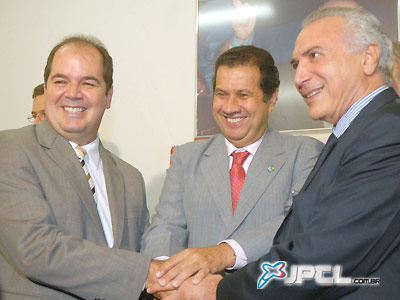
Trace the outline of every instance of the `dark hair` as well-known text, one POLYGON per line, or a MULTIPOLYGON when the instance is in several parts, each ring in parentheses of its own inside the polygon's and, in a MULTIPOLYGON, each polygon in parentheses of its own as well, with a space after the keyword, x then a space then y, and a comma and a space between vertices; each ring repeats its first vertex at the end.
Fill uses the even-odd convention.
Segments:
POLYGON ((91 46, 97 49, 100 53, 103 58, 103 78, 106 84, 106 92, 107 94, 113 83, 113 63, 112 58, 109 54, 107 50, 101 41, 95 37, 91 36, 79 35, 67 37, 55 46, 51 51, 48 57, 46 66, 44 72, 44 82, 47 87, 47 82, 51 69, 55 53, 63 46, 67 44, 79 44, 91 46))
POLYGON ((280 83, 278 70, 272 57, 269 52, 263 49, 252 46, 237 46, 226 51, 216 60, 213 79, 213 91, 215 91, 216 83, 216 78, 217 72, 220 66, 226 66, 231 67, 247 65, 251 66, 255 66, 259 68, 261 77, 260 82, 260 87, 264 93, 263 102, 268 102, 273 94, 279 86, 280 83))
POLYGON ((44 94, 44 84, 42 83, 38 85, 34 88, 32 95, 32 99, 33 99, 38 96, 44 94))

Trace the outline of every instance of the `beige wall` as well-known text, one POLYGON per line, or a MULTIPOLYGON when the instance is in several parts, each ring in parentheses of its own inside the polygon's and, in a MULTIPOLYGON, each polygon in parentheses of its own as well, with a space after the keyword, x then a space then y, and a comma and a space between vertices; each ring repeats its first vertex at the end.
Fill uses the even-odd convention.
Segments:
POLYGON ((15 128, 27 125, 26 118, 31 110, 31 95, 33 87, 43 81, 42 76, 46 58, 52 47, 66 35, 77 33, 91 34, 100 38, 106 45, 114 59, 115 75, 114 95, 111 110, 107 111, 100 130, 100 136, 108 148, 139 169, 145 177, 149 207, 151 212, 158 199, 166 169, 169 165, 170 146, 184 143, 194 139, 196 37, 196 25, 197 5, 195 0, 148 0, 144 1, 130 0, 71 0, 65 1, 43 0, 0 0, 1 65, 0 84, 2 92, 0 126, 0 130, 15 128))
MULTIPOLYGON (((43 0, 0 0, 1 71, 0 76, 0 87, 2 92, 0 126, 0 130, 15 128, 27 125, 26 117, 31 110, 31 95, 33 87, 41 82, 46 58, 51 48, 66 35, 78 33, 92 34, 100 38, 106 45, 114 59, 115 76, 114 95, 111 110, 106 113, 100 131, 100 135, 107 148, 138 168, 144 176, 147 189, 149 211, 154 211, 169 162, 169 147, 190 141, 194 139, 195 109, 196 20, 197 12, 196 0, 148 0, 144 1, 130 0, 73 0, 65 1, 43 0)), ((300 132, 294 133, 310 135, 324 141, 329 133, 323 132, 300 132)))

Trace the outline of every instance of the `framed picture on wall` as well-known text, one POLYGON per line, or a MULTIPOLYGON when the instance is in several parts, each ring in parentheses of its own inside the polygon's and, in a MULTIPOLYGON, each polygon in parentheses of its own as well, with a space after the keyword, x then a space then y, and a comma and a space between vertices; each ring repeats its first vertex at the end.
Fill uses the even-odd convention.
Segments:
MULTIPOLYGON (((301 29, 301 22, 310 12, 324 5, 331 5, 337 0, 303 0, 299 1, 287 0, 198 0, 198 50, 197 73, 197 113, 196 138, 206 137, 220 132, 218 127, 212 116, 212 105, 213 97, 212 80, 214 73, 214 64, 217 57, 229 48, 240 45, 252 45, 266 49, 272 54, 279 71, 281 84, 277 103, 269 119, 269 125, 272 129, 284 131, 330 131, 331 125, 322 121, 311 120, 308 115, 308 108, 298 93, 293 82, 295 73, 290 65, 290 61, 296 38, 301 29)), ((398 31, 397 0, 359 0, 351 2, 362 6, 376 15, 392 40, 398 40, 398 31)))

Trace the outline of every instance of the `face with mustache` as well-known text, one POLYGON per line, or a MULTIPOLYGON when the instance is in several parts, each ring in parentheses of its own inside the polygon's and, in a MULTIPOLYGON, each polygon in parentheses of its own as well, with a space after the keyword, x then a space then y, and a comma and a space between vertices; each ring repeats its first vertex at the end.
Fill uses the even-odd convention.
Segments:
POLYGON ((225 138, 235 146, 241 148, 249 145, 255 142, 265 133, 268 123, 268 117, 273 108, 277 98, 278 90, 276 90, 268 103, 263 101, 264 94, 260 86, 261 75, 258 67, 250 65, 243 65, 231 67, 222 65, 218 68, 216 76, 216 82, 214 94, 213 111, 213 115, 225 138))

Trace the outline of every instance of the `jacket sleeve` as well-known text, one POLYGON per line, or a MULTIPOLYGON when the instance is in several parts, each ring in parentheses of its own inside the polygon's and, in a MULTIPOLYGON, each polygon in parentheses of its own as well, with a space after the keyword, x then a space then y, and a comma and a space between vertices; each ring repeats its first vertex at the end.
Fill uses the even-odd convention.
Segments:
MULTIPOLYGON (((34 168, 32 162, 40 158, 27 151, 26 143, 22 144, 11 135, 6 133, 0 133, 0 254, 22 277, 40 285, 68 294, 87 299, 101 298, 110 299, 128 299, 138 297, 143 287, 149 265, 150 258, 131 251, 105 247, 62 231, 58 227, 58 221, 55 216, 46 194, 41 185, 45 183, 36 174, 41 171, 34 168)), ((66 211, 65 216, 79 212, 66 211)))
POLYGON ((143 236, 141 252, 149 254, 154 258, 161 256, 170 256, 188 247, 188 240, 189 232, 187 228, 187 223, 184 211, 183 200, 185 191, 183 186, 184 172, 184 166, 180 152, 180 146, 175 146, 173 154, 171 158, 171 165, 167 171, 167 175, 161 193, 160 200, 156 207, 156 213, 152 218, 151 224, 143 236))

